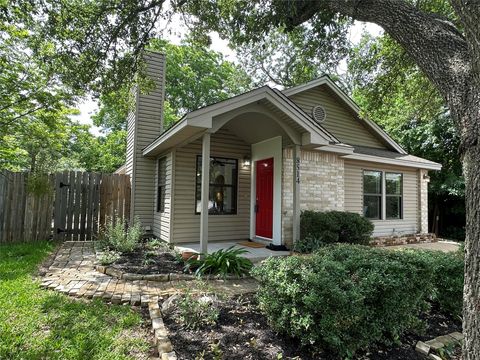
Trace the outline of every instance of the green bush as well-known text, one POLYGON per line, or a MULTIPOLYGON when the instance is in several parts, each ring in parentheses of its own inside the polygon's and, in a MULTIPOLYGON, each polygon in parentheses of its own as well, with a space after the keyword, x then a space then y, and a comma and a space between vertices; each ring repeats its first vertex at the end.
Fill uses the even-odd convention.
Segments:
POLYGON ((240 276, 248 274, 253 266, 252 262, 249 259, 239 256, 249 251, 232 246, 225 250, 221 249, 210 254, 200 254, 199 258, 193 257, 187 260, 184 270, 185 272, 189 272, 191 270, 195 270, 195 275, 200 276, 207 274, 220 275, 224 277, 228 275, 233 275, 240 276))
POLYGON ((219 315, 219 310, 211 303, 200 298, 194 298, 188 291, 178 305, 179 314, 178 318, 181 324, 187 329, 195 330, 204 327, 204 326, 215 325, 219 315))
POLYGON ((451 253, 446 253, 434 251, 417 251, 409 250, 411 254, 420 258, 427 263, 433 272, 433 280, 432 278, 433 291, 431 295, 431 300, 435 302, 439 305, 440 310, 448 314, 461 317, 463 305, 464 266, 464 256, 462 251, 451 253))
POLYGON ((311 253, 319 249, 324 246, 325 246, 325 242, 321 239, 311 235, 307 235, 307 236, 298 240, 294 242, 293 246, 293 250, 299 253, 311 253))
POLYGON ((427 296, 432 292, 432 285, 433 272, 426 261, 409 253, 389 251, 356 245, 337 244, 325 246, 310 256, 294 256, 283 258, 270 258, 252 271, 261 284, 258 293, 259 306, 275 330, 298 339, 305 345, 319 346, 343 357, 351 357, 358 350, 374 343, 391 343, 397 340, 404 332, 421 324, 418 316, 421 311, 428 308, 427 296))
POLYGON ((131 226, 126 226, 122 221, 118 220, 113 225, 113 221, 109 223, 100 241, 102 247, 122 253, 129 253, 136 249, 141 240, 143 232, 141 225, 138 219, 135 219, 131 226))
MULTIPOLYGON (((342 243, 363 244, 368 244, 374 229, 373 223, 369 220, 356 213, 335 211, 322 212, 310 211, 303 211, 301 215, 300 230, 300 238, 304 243, 313 239, 317 242, 328 244, 338 242, 342 243)), ((317 247, 313 244, 311 247, 314 249, 317 247)))

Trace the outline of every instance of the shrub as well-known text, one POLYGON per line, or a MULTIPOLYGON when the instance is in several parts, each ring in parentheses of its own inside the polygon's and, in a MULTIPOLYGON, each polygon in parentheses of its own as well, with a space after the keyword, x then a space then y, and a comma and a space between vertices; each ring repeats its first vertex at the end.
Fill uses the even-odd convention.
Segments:
MULTIPOLYGON (((300 238, 304 241, 310 239, 314 239, 323 243, 333 243, 337 242, 359 244, 368 244, 374 229, 373 223, 369 220, 356 213, 333 211, 324 212, 308 211, 303 211, 301 215, 300 230, 300 238)), ((316 246, 312 245, 312 248, 316 246)))
POLYGON ((253 265, 249 259, 239 256, 249 251, 241 248, 236 248, 232 246, 225 250, 221 249, 210 254, 200 254, 199 258, 191 258, 186 261, 185 272, 195 269, 195 274, 199 276, 207 274, 217 274, 225 277, 230 274, 232 275, 241 276, 249 273, 253 265))
POLYGON ((138 245, 141 239, 143 231, 140 222, 136 218, 131 226, 126 227, 122 221, 117 221, 114 225, 111 221, 107 226, 105 232, 102 237, 101 244, 105 247, 119 252, 124 253, 132 252, 138 245))
POLYGON ((219 315, 219 311, 211 302, 208 297, 204 296, 205 297, 197 299, 187 292, 182 300, 178 304, 179 316, 178 318, 181 324, 187 329, 191 329, 193 330, 198 329, 204 326, 215 325, 219 315), (203 298, 208 298, 207 301, 203 298))
POLYGON ((410 250, 411 253, 426 262, 433 272, 433 280, 432 278, 433 291, 431 295, 431 300, 435 302, 439 305, 440 310, 448 314, 461 317, 463 305, 464 266, 464 259, 463 252, 459 251, 454 253, 446 253, 434 251, 416 251, 410 250))
POLYGON ((311 253, 319 249, 326 244, 320 239, 311 235, 307 235, 305 238, 301 238, 295 242, 294 242, 293 246, 293 250, 299 253, 311 253))
POLYGON ((310 256, 294 256, 283 258, 269 258, 252 271, 261 284, 258 293, 259 306, 275 330, 298 339, 305 345, 319 346, 345 357, 351 357, 358 350, 376 342, 388 344, 397 340, 404 332, 421 324, 418 316, 421 311, 428 308, 427 295, 431 293, 432 271, 425 261, 408 253, 393 252, 356 245, 337 244, 325 246, 310 256))

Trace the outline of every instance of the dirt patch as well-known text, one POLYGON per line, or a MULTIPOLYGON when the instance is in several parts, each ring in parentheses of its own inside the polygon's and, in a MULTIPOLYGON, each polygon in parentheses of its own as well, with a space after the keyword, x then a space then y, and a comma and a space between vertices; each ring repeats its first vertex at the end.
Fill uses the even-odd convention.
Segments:
MULTIPOLYGON (((213 359, 217 358, 228 359, 238 359, 261 360, 266 359, 327 360, 336 359, 334 355, 308 348, 302 348, 297 341, 276 333, 269 327, 265 317, 258 310, 255 298, 251 295, 222 300, 217 305, 219 309, 219 316, 216 325, 203 327, 199 330, 187 330, 178 322, 179 314, 178 310, 169 315, 165 316, 164 321, 170 333, 169 337, 177 354, 178 359, 213 359), (221 357, 215 357, 215 353, 221 353, 221 357)), ((424 359, 414 351, 414 346, 418 340, 426 340, 455 331, 461 331, 461 323, 439 313, 436 309, 432 309, 431 313, 424 315, 427 322, 425 336, 416 334, 407 334, 402 340, 401 345, 388 347, 384 346, 372 347, 369 351, 358 354, 357 359, 387 360, 424 359)))
POLYGON ((149 274, 183 273, 183 263, 180 262, 173 251, 163 246, 152 248, 147 245, 141 245, 143 246, 131 253, 123 253, 115 262, 109 265, 125 273, 131 273, 144 275, 149 274))

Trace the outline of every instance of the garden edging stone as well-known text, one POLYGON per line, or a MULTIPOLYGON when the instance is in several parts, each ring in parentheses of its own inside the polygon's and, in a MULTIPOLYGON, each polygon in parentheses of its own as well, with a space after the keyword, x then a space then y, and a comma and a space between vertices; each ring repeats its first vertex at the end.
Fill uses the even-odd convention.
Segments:
POLYGON ((126 273, 116 268, 111 266, 95 265, 95 270, 99 272, 119 279, 128 280, 145 280, 161 282, 166 282, 182 280, 185 281, 190 281, 199 279, 208 280, 236 280, 251 279, 251 276, 243 276, 227 275, 226 277, 219 275, 210 275, 198 277, 198 276, 191 274, 170 273, 166 274, 144 274, 126 273))
POLYGON ((453 345, 460 345, 463 340, 463 334, 458 332, 454 332, 447 335, 439 336, 427 341, 418 341, 416 345, 415 350, 422 355, 427 356, 431 359, 436 359, 440 358, 435 354, 438 354, 438 350, 453 345))

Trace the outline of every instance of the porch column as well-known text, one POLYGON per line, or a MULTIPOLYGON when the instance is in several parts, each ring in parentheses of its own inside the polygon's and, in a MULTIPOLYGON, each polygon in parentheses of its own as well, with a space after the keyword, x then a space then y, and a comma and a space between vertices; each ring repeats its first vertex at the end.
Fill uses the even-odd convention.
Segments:
POLYGON ((294 243, 298 241, 300 237, 300 145, 294 145, 293 150, 293 235, 292 239, 294 243))
POLYGON ((203 135, 202 140, 202 151, 201 182, 201 203, 200 226, 200 252, 206 254, 208 250, 208 214, 209 192, 209 186, 210 178, 209 180, 210 164, 210 138, 211 134, 207 132, 203 135))

